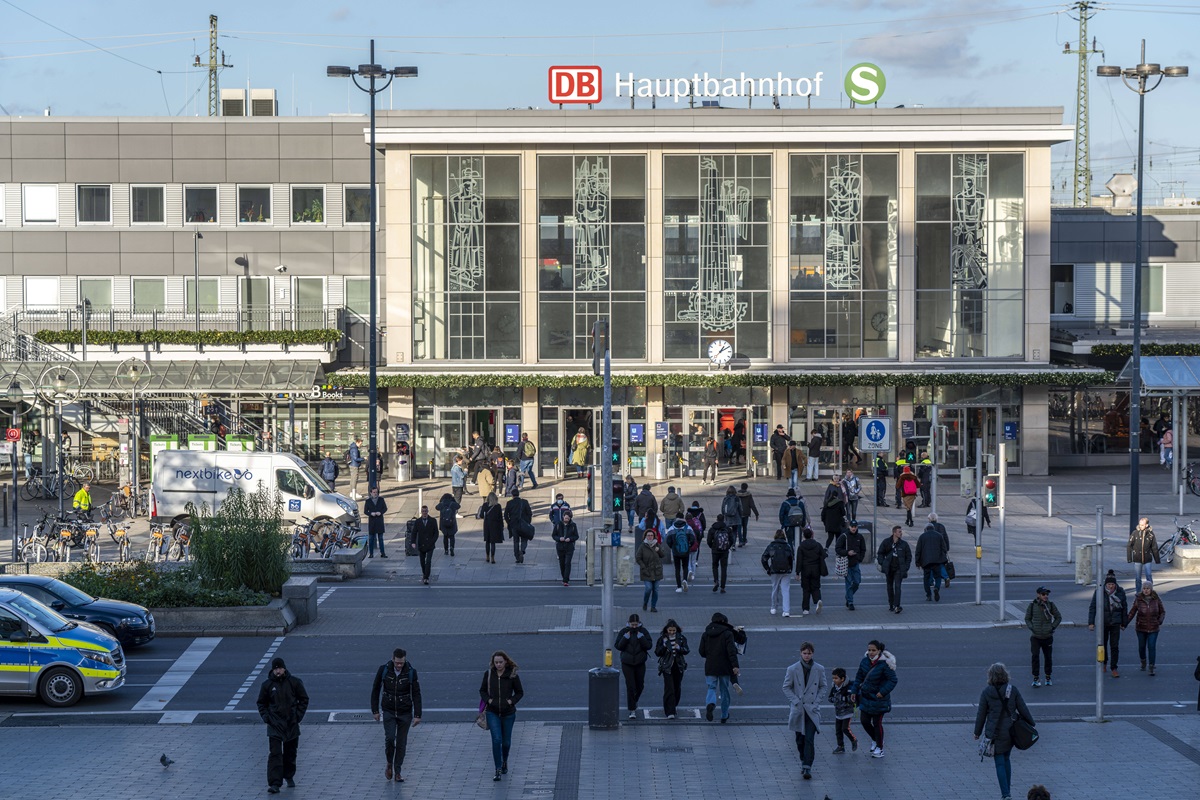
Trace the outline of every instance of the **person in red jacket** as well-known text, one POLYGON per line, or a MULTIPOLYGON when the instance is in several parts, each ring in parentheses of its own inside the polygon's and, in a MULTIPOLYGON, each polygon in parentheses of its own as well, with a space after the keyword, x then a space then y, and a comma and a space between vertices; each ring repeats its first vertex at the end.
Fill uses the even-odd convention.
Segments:
POLYGON ((1143 582, 1141 591, 1135 595, 1126 621, 1132 622, 1136 619, 1135 627, 1138 643, 1138 649, 1141 666, 1141 671, 1146 671, 1148 662, 1150 676, 1155 676, 1156 645, 1158 634, 1165 615, 1165 609, 1161 599, 1154 590, 1152 582, 1148 580, 1143 582), (1149 659, 1147 663, 1147 649, 1149 659))
POLYGON ((914 524, 912 514, 912 510, 920 489, 921 484, 916 475, 912 473, 911 467, 905 465, 898 480, 898 484, 903 504, 906 511, 906 524, 911 528, 914 524))

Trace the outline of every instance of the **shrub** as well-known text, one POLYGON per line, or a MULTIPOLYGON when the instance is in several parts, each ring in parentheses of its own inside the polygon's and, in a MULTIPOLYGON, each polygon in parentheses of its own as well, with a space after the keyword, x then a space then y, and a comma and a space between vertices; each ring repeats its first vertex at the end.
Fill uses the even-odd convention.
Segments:
MULTIPOLYGON (((144 344, 149 345, 194 345, 198 343, 208 346, 277 345, 335 345, 342 340, 342 332, 336 329, 224 331, 220 330, 152 330, 90 330, 88 336, 89 345, 98 346, 144 344)), ((38 330, 34 337, 40 341, 54 345, 80 345, 82 340, 81 330, 47 330, 38 330)))
POLYGON ((122 564, 82 564, 59 576, 59 579, 91 595, 129 602, 153 608, 198 607, 265 605, 270 599, 267 594, 242 588, 233 590, 205 588, 192 567, 150 562, 134 562, 122 564))
POLYGON ((204 587, 231 590, 243 588, 277 595, 290 575, 290 538, 284 531, 282 513, 282 498, 278 491, 269 489, 260 483, 256 491, 248 493, 239 488, 232 489, 219 509, 214 512, 206 505, 199 507, 189 504, 188 511, 191 516, 190 552, 195 569, 204 587))

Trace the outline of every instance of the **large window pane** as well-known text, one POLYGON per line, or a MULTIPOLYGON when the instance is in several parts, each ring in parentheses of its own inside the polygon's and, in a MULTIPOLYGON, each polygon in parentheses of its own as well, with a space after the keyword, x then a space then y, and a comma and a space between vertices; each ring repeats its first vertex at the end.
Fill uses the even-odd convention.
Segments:
POLYGON ((370 278, 345 278, 345 309, 365 319, 369 319, 370 289, 370 278))
POLYGON ((58 219, 58 186, 54 184, 27 184, 22 187, 23 201, 23 221, 28 224, 43 223, 56 223, 58 219))
POLYGON ((271 219, 271 188, 267 186, 239 186, 237 190, 238 196, 238 223, 269 223, 271 219))
POLYGON ((161 312, 165 310, 165 281, 157 278, 135 278, 132 282, 132 292, 134 311, 139 312, 161 312))
POLYGON ((370 186, 346 186, 344 190, 344 221, 348 224, 370 224, 370 186))
POLYGON ((216 187, 185 187, 184 191, 185 209, 185 222, 190 223, 218 223, 218 192, 216 187))
POLYGON ((164 186, 133 186, 131 190, 131 222, 136 223, 165 223, 165 211, 164 186))
POLYGON ((292 188, 291 195, 292 223, 324 223, 324 186, 297 186, 292 188))
MULTIPOLYGON (((199 310, 201 314, 214 312, 218 310, 219 298, 219 280, 215 278, 199 278, 199 310)), ((196 281, 192 278, 186 278, 185 283, 186 305, 188 311, 193 313, 196 309, 196 281)))
POLYGON ((81 223, 111 223, 111 187, 107 185, 79 185, 77 189, 77 220, 81 223))
POLYGON ((112 306, 112 280, 107 278, 97 279, 90 279, 80 278, 79 283, 79 292, 80 304, 90 309, 91 312, 108 312, 112 306))

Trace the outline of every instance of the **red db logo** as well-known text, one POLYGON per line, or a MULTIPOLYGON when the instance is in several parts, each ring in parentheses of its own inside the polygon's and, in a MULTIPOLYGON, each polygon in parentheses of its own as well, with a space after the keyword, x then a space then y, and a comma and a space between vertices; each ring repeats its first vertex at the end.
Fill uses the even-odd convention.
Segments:
POLYGON ((549 93, 549 102, 553 104, 580 103, 600 103, 602 94, 601 83, 601 68, 597 66, 552 66, 548 70, 549 93))

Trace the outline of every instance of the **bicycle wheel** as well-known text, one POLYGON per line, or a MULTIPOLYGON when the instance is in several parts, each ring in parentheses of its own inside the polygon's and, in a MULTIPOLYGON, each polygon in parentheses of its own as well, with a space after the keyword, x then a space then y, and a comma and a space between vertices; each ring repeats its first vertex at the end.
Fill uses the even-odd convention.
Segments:
POLYGON ((118 559, 119 563, 125 563, 130 561, 130 547, 127 540, 123 539, 119 544, 118 551, 118 559))
POLYGON ((85 545, 84 552, 85 560, 94 563, 99 563, 100 559, 99 550, 99 545, 98 541, 94 540, 85 545))
POLYGON ((81 464, 76 464, 70 471, 71 477, 80 482, 89 482, 93 480, 94 476, 92 467, 81 464))
POLYGON ((1187 479, 1187 485, 1188 489, 1193 495, 1200 496, 1200 476, 1195 476, 1187 479))
POLYGON ((46 547, 39 542, 29 542, 24 545, 21 550, 21 559, 26 563, 40 563, 48 560, 48 553, 46 547))
POLYGON ((107 504, 108 513, 114 522, 118 522, 123 520, 126 515, 126 508, 121 494, 116 491, 110 498, 107 504))
POLYGON ((1170 563, 1173 559, 1175 547, 1175 541, 1173 537, 1161 543, 1158 553, 1161 563, 1170 563))
POLYGON ((24 483, 20 487, 20 491, 21 499, 27 502, 37 499, 41 496, 40 486, 40 482, 35 479, 24 483))

